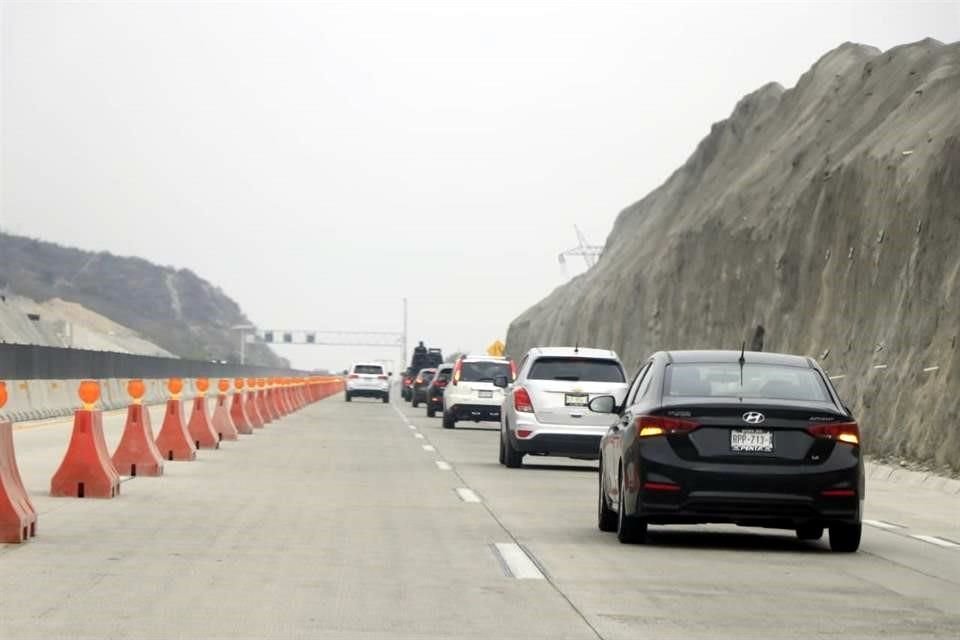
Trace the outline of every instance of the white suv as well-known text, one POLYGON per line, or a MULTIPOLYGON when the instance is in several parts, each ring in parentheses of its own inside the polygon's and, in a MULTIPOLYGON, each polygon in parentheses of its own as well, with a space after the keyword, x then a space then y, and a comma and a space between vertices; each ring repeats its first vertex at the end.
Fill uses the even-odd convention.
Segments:
POLYGON ((443 393, 443 428, 453 429, 458 420, 485 421, 499 421, 504 393, 502 388, 495 385, 494 381, 500 377, 512 382, 515 372, 514 363, 507 358, 486 356, 464 356, 456 361, 450 381, 443 393))
POLYGON ((348 403, 356 396, 364 396, 381 398, 384 404, 389 402, 390 377, 381 364, 373 363, 355 363, 351 368, 346 381, 345 398, 348 403))
POLYGON ((592 412, 586 406, 592 398, 602 395, 613 395, 619 405, 624 401, 628 387, 622 364, 614 351, 573 347, 533 348, 521 360, 515 382, 507 385, 502 378, 496 382, 505 386, 500 439, 500 463, 510 467, 520 467, 525 454, 557 456, 585 459, 598 459, 600 440, 610 426, 611 416, 592 412))

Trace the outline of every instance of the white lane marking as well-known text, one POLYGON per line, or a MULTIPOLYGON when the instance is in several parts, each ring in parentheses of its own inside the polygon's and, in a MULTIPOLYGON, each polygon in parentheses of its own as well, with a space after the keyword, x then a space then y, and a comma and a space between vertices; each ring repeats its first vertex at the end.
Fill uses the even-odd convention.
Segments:
POLYGON ((513 577, 519 579, 536 579, 541 580, 545 578, 540 570, 520 546, 514 543, 497 543, 493 546, 508 570, 513 577))
POLYGON ((932 367, 927 367, 923 369, 923 372, 931 372, 938 371, 940 367, 938 366, 930 366, 932 367))
POLYGON ((408 424, 409 429, 414 430, 414 431, 418 428, 412 424, 408 424))
POLYGON ((457 488, 456 492, 462 501, 466 503, 480 503, 481 501, 480 497, 472 490, 468 488, 457 488))
POLYGON ((883 521, 873 520, 869 520, 865 519, 862 523, 870 526, 886 530, 897 530, 906 528, 902 525, 896 524, 883 521))
POLYGON ((960 544, 947 540, 933 536, 915 534, 911 534, 911 537, 932 544, 945 548, 960 548, 960 544))
POLYGON ((831 380, 835 380, 842 379, 846 377, 846 374, 839 374, 837 375, 829 376, 830 381, 831 380))
POLYGON ((414 436, 415 438, 420 439, 424 439, 424 435, 420 433, 415 433, 414 436))
POLYGON ((886 364, 876 364, 878 365, 873 365, 872 369, 886 369, 888 365, 886 364))
POLYGON ((423 449, 426 451, 431 452, 435 452, 436 450, 434 446, 432 445, 426 444, 428 445, 423 445, 423 449))
POLYGON ((435 461, 435 463, 439 470, 448 471, 452 469, 451 465, 445 461, 439 460, 435 461))

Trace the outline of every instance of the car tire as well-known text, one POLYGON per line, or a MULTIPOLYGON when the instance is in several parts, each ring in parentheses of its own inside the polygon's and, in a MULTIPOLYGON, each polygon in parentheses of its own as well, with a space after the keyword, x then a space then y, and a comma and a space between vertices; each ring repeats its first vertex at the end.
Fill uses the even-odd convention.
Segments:
POLYGON ((385 393, 382 397, 382 401, 386 404, 389 403, 389 393, 385 393))
POLYGON ((622 543, 627 544, 636 544, 645 542, 647 533, 647 522, 642 519, 625 515, 624 498, 624 485, 623 474, 621 471, 619 485, 618 507, 616 532, 618 540, 622 543))
POLYGON ((515 449, 507 434, 504 439, 504 464, 509 468, 518 468, 522 467, 524 453, 515 449))
POLYGON ((602 459, 600 463, 598 487, 598 530, 605 532, 612 532, 617 531, 618 525, 618 515, 610 509, 607 503, 603 482, 604 473, 602 459))
POLYGON ((345 401, 347 402, 351 402, 352 397, 350 393, 346 391, 345 396, 345 401))
POLYGON ((858 550, 861 538, 862 530, 862 525, 858 523, 854 525, 848 524, 840 524, 829 527, 829 543, 832 551, 837 552, 852 553, 858 550))
POLYGON ((501 429, 499 441, 499 462, 501 465, 505 465, 504 437, 503 430, 501 429))
POLYGON ((455 427, 456 421, 450 414, 444 411, 442 420, 443 420, 442 425, 444 429, 452 429, 455 427))
POLYGON ((824 531, 824 527, 820 525, 807 524, 796 528, 796 533, 798 540, 813 541, 819 540, 822 538, 824 531))
POLYGON ((427 405, 426 412, 426 416, 430 418, 434 418, 436 414, 436 411, 432 404, 428 403, 427 405))
POLYGON ((415 393, 412 395, 411 406, 416 409, 419 405, 418 399, 415 393))

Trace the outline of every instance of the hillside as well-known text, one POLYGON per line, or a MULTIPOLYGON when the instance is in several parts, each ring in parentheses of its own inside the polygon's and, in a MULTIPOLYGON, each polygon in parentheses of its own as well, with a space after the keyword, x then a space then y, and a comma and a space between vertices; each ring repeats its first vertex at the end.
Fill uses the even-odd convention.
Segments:
MULTIPOLYGON (((0 233, 0 289, 42 302, 57 298, 80 305, 130 329, 149 341, 178 356, 190 359, 239 361, 239 343, 237 333, 229 331, 231 326, 249 322, 235 302, 220 290, 190 271, 157 266, 139 258, 119 257, 105 252, 93 253, 27 238, 0 233)), ((285 366, 286 362, 263 345, 248 345, 247 358, 248 363, 270 366, 285 366)))
POLYGON ((729 118, 714 125, 689 159, 664 184, 619 214, 598 266, 555 291, 515 320, 508 331, 508 351, 515 355, 536 344, 580 343, 615 348, 631 369, 644 355, 661 348, 739 348, 742 340, 765 350, 814 355, 837 380, 838 388, 862 423, 868 452, 882 456, 896 456, 960 470, 960 360, 957 337, 960 332, 960 90, 960 45, 926 40, 885 51, 848 42, 824 56, 789 91, 771 83, 742 98, 729 118))

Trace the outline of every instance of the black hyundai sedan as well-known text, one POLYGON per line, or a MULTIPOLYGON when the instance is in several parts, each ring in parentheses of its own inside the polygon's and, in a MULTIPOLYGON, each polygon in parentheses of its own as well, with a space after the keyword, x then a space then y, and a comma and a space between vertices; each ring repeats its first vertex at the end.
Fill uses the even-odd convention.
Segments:
POLYGON ((598 527, 604 531, 616 531, 620 542, 645 542, 648 524, 731 523, 744 526, 793 529, 801 540, 817 540, 828 529, 831 550, 851 553, 859 548, 865 483, 858 425, 817 363, 812 358, 768 353, 732 351, 669 351, 653 354, 636 373, 622 407, 610 396, 597 396, 588 403, 594 412, 618 414, 600 444, 598 527))

